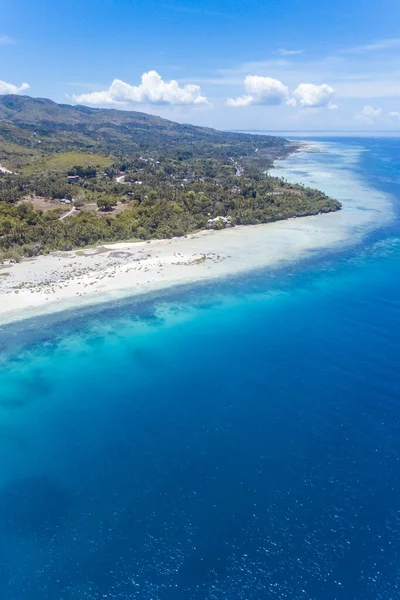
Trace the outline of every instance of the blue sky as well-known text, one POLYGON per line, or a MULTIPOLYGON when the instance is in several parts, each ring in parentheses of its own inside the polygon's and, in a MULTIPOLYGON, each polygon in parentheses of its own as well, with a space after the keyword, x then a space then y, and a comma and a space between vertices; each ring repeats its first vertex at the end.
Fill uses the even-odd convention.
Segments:
POLYGON ((396 0, 381 0, 378 5, 370 0, 337 0, 331 3, 320 0, 68 0, 0 0, 0 93, 16 92, 51 98, 56 101, 145 111, 177 120, 227 129, 367 130, 400 130, 400 2, 396 0))

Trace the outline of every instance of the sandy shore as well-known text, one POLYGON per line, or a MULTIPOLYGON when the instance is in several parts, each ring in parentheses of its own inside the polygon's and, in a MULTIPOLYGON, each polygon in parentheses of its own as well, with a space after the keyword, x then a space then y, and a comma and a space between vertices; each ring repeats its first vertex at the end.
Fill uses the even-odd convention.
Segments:
MULTIPOLYGON (((170 286, 234 274, 264 267, 278 267, 308 256, 315 251, 337 247, 357 240, 371 229, 390 220, 393 214, 390 199, 348 176, 342 168, 339 173, 321 173, 317 180, 315 170, 308 176, 309 182, 343 201, 343 208, 340 212, 288 220, 265 225, 232 228, 217 232, 208 231, 177 239, 136 243, 105 244, 99 248, 68 252, 60 252, 0 268, 0 324, 38 315, 154 291, 170 286)), ((288 158, 286 173, 294 179, 298 178, 298 160, 304 161, 304 156, 288 158)), ((302 165, 302 180, 307 176, 302 165)), ((327 154, 328 167, 331 157, 327 154)))
POLYGON ((343 232, 337 224, 339 214, 330 214, 291 220, 265 225, 233 228, 217 232, 205 232, 178 239, 137 243, 119 243, 81 251, 61 252, 25 261, 0 270, 0 324, 41 314, 147 292, 176 284, 187 283, 236 273, 266 266, 278 266, 305 256, 314 250, 335 245, 344 239, 343 232))

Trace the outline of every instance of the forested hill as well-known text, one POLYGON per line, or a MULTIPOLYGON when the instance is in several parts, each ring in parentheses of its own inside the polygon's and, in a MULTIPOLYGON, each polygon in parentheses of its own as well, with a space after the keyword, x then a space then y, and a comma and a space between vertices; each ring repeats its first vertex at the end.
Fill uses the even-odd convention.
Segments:
POLYGON ((290 184, 273 176, 272 164, 274 159, 293 150, 293 146, 283 138, 222 132, 211 129, 176 123, 144 113, 56 104, 50 100, 16 96, 0 96, 0 261, 15 260, 55 250, 65 250, 103 242, 181 236, 207 227, 220 228, 246 224, 256 224, 338 210, 341 204, 317 190, 290 184))
POLYGON ((270 160, 283 153, 287 143, 283 138, 268 136, 258 136, 217 131, 213 129, 177 123, 155 116, 139 112, 110 109, 98 109, 81 106, 58 104, 48 99, 32 98, 27 96, 7 95, 0 97, 0 141, 16 143, 33 150, 38 148, 43 152, 55 152, 75 150, 109 154, 120 157, 125 157, 139 151, 159 151, 167 148, 171 151, 195 151, 197 156, 241 156, 251 153, 257 148, 260 153, 270 160))

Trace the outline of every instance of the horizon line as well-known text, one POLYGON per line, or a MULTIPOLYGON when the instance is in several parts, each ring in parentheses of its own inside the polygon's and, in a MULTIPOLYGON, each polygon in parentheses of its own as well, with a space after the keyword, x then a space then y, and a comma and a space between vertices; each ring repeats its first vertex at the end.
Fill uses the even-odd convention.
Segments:
POLYGON ((398 130, 345 130, 347 129, 341 130, 334 130, 330 129, 326 130, 317 129, 319 130, 309 129, 298 130, 292 129, 236 129, 234 130, 226 130, 234 132, 257 131, 282 132, 295 132, 302 133, 300 132, 325 133, 329 132, 354 133, 400 133, 400 129, 398 130))

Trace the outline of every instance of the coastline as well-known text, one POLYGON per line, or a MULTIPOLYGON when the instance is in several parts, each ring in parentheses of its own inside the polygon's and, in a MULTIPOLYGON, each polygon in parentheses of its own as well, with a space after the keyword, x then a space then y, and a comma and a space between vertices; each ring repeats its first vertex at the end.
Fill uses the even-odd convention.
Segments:
MULTIPOLYGON (((181 238, 145 242, 105 244, 96 248, 67 252, 57 252, 0 268, 0 325, 32 317, 144 294, 177 285, 232 275, 265 267, 277 268, 305 258, 317 251, 322 251, 359 241, 366 232, 391 219, 391 204, 387 197, 375 196, 360 184, 353 197, 348 196, 345 178, 340 174, 342 187, 336 197, 343 202, 343 209, 338 212, 298 218, 261 225, 243 226, 217 231, 204 231, 181 238)), ((307 159, 307 152, 315 153, 319 143, 308 144, 286 158, 277 161, 279 167, 274 171, 287 177, 297 178, 296 161, 307 159)), ((331 177, 318 187, 324 191, 332 181, 331 177)), ((311 169, 308 177, 315 178, 315 171, 311 169)))

